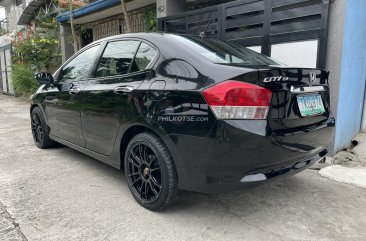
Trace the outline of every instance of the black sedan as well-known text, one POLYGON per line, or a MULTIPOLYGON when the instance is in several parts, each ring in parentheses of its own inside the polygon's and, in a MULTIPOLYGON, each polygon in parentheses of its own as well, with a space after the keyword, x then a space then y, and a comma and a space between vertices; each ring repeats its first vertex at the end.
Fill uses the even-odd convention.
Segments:
POLYGON ((159 210, 172 205, 179 199, 183 190, 213 193, 235 190, 269 181, 277 178, 295 174, 309 167, 324 157, 327 152, 326 147, 332 136, 335 122, 330 110, 328 72, 320 69, 295 68, 284 66, 272 59, 236 44, 206 37, 157 33, 140 33, 115 36, 97 41, 85 47, 69 59, 52 75, 48 73, 40 73, 35 77, 42 85, 32 98, 30 111, 32 132, 35 143, 39 148, 49 148, 57 142, 75 149, 119 169, 123 169, 133 196, 143 206, 151 210, 159 210))

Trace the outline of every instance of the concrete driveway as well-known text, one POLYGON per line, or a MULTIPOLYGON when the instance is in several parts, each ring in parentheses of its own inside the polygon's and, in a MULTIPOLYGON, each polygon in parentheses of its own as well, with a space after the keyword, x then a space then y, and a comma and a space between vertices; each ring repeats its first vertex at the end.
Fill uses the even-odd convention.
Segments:
POLYGON ((66 147, 44 150, 36 149, 31 136, 28 104, 23 101, 0 94, 0 240, 165 240, 352 240, 366 240, 366 190, 346 184, 338 183, 322 177, 314 170, 309 170, 277 183, 257 188, 233 193, 217 195, 208 195, 196 193, 186 193, 182 201, 175 207, 161 213, 150 212, 140 207, 130 194, 123 174, 119 171, 66 147))

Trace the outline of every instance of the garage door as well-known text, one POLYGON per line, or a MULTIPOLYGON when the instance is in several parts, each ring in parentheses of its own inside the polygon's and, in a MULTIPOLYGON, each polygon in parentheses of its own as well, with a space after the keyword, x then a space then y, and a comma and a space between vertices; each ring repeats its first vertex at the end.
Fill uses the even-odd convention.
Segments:
POLYGON ((329 5, 329 0, 240 0, 205 8, 191 11, 173 16, 158 19, 158 28, 160 31, 181 33, 198 34, 203 31, 210 21, 208 32, 211 36, 224 40, 235 42, 259 52, 285 63, 289 60, 292 60, 291 65, 295 64, 300 67, 315 67, 324 68, 325 64, 329 5), (293 55, 297 56, 299 63, 294 63, 293 55))

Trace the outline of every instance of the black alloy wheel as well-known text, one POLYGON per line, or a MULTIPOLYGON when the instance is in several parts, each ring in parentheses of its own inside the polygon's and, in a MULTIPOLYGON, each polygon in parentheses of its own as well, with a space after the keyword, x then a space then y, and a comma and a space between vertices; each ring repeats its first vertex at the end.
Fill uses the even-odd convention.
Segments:
POLYGON ((49 138, 49 129, 45 122, 43 115, 39 107, 36 107, 32 110, 31 115, 31 125, 32 135, 35 143, 38 148, 44 149, 52 146, 56 143, 55 142, 49 138))
POLYGON ((32 112, 32 119, 31 123, 32 127, 32 131, 33 137, 35 142, 38 143, 42 142, 44 133, 43 130, 42 124, 39 116, 38 113, 34 112, 33 114, 32 112))
POLYGON ((160 164, 156 155, 145 143, 136 143, 132 148, 129 155, 128 160, 128 177, 131 184, 133 190, 138 196, 141 200, 147 203, 151 203, 157 199, 160 193, 162 186, 161 175, 161 171, 160 164))
POLYGON ((179 199, 181 195, 181 191, 178 190, 178 183, 176 170, 172 159, 167 149, 160 139, 151 133, 144 132, 133 137, 126 149, 125 160, 125 174, 128 181, 129 188, 136 201, 146 208, 153 211, 164 209, 176 203, 179 199))

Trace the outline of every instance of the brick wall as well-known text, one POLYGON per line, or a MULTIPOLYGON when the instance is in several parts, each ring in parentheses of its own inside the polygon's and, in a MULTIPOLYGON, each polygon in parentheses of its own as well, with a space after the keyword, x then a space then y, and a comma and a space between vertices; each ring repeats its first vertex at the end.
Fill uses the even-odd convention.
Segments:
MULTIPOLYGON (((87 24, 88 28, 93 28, 93 35, 94 41, 103 38, 124 33, 126 28, 122 14, 116 15, 111 17, 87 24)), ((148 27, 145 17, 145 11, 148 9, 152 9, 155 11, 157 5, 152 5, 147 7, 135 10, 129 12, 130 19, 132 30, 132 32, 142 32, 147 31, 148 27)))

